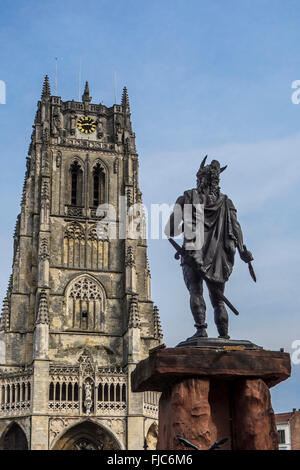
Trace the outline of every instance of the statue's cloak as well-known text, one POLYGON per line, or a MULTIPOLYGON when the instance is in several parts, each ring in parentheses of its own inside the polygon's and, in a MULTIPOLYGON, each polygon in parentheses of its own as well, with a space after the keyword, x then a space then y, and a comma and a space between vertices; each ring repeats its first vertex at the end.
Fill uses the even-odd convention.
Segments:
MULTIPOLYGON (((235 214, 236 210, 232 202, 226 195, 220 194, 218 198, 212 203, 204 205, 204 242, 201 249, 187 251, 183 258, 183 262, 193 265, 194 268, 198 270, 210 281, 223 283, 227 281, 233 269, 234 259, 237 243, 235 225, 237 222, 235 214)), ((196 189, 184 192, 184 204, 201 204, 200 195, 196 189)), ((185 238, 184 246, 188 243, 185 238)))

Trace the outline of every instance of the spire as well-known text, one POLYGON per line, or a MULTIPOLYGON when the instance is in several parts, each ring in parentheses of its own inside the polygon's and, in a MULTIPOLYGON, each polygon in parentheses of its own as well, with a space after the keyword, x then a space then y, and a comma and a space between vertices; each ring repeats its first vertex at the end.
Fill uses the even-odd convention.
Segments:
POLYGON ((154 306, 153 308, 154 326, 154 337, 157 339, 162 340, 163 336, 160 320, 159 314, 159 310, 157 306, 154 306))
POLYGON ((122 99, 122 103, 123 111, 127 111, 126 110, 130 111, 130 107, 128 94, 127 89, 125 86, 123 89, 122 99))
POLYGON ((141 324, 140 319, 138 307, 138 303, 137 296, 133 296, 131 300, 130 306, 129 309, 129 322, 128 324, 129 328, 140 328, 141 324))
POLYGON ((48 75, 46 75, 44 80, 42 92, 41 99, 49 98, 51 94, 50 89, 49 79, 48 75))
POLYGON ((48 314, 48 305, 47 296, 45 290, 42 290, 40 295, 38 312, 37 317, 36 324, 47 324, 49 323, 48 314))
POLYGON ((92 98, 91 96, 90 98, 90 94, 88 82, 86 81, 84 92, 82 96, 82 100, 83 102, 87 102, 87 103, 91 102, 92 98))

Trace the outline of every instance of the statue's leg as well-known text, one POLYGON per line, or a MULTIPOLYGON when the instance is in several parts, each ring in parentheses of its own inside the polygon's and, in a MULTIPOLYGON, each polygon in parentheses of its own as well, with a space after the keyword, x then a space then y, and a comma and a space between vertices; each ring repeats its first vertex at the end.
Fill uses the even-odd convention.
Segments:
POLYGON ((211 303, 214 309, 214 318, 217 328, 219 335, 219 337, 229 339, 228 332, 228 314, 223 301, 218 294, 218 291, 224 293, 225 283, 217 283, 206 281, 209 292, 211 303))
POLYGON ((203 281, 201 277, 189 264, 183 263, 182 265, 184 280, 190 294, 190 306, 193 317, 195 322, 195 326, 197 330, 195 336, 207 337, 206 328, 207 330, 207 324, 205 323, 206 315, 206 305, 203 296, 203 281))

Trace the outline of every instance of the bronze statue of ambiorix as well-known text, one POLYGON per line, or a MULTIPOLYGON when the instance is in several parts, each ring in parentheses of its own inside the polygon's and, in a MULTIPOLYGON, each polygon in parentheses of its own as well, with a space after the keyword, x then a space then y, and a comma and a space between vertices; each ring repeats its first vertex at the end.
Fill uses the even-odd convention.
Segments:
POLYGON ((237 315, 237 311, 224 295, 225 284, 228 280, 233 268, 236 248, 242 260, 248 264, 250 273, 255 282, 256 278, 251 263, 253 257, 244 244, 242 231, 237 218, 237 212, 231 200, 225 195, 221 193, 219 185, 220 175, 227 167, 221 167, 217 160, 213 160, 209 165, 205 165, 207 156, 203 160, 197 173, 197 188, 185 191, 183 195, 178 198, 173 212, 165 229, 166 234, 173 245, 177 250, 175 257, 180 258, 185 282, 190 294, 190 306, 194 318, 196 330, 194 337, 207 337, 206 306, 203 296, 203 280, 207 284, 211 303, 214 309, 214 318, 220 338, 229 339, 228 330, 228 315, 224 303, 237 315), (183 247, 178 246, 172 238, 183 232, 184 236, 183 247), (202 235, 196 240, 202 229, 202 235))

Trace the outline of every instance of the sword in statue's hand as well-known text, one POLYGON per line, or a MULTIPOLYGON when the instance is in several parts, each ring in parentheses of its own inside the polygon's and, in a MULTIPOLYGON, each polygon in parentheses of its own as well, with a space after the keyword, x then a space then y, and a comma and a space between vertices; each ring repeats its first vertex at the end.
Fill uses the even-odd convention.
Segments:
POLYGON ((184 254, 184 249, 171 238, 168 238, 168 240, 172 245, 175 248, 176 252, 174 256, 176 260, 179 260, 181 255, 182 257, 184 254))
MULTIPOLYGON (((179 256, 184 256, 185 252, 184 248, 181 247, 175 240, 170 237, 168 240, 172 245, 175 248, 176 252, 174 256, 177 260, 181 257, 179 256)), ((224 295, 219 289, 215 288, 215 291, 219 296, 231 310, 235 315, 239 315, 238 311, 224 295)), ((206 278, 203 272, 201 275, 205 281, 206 278)))

